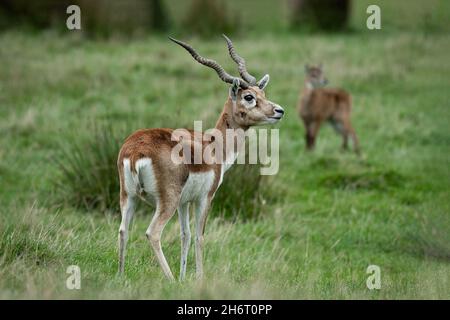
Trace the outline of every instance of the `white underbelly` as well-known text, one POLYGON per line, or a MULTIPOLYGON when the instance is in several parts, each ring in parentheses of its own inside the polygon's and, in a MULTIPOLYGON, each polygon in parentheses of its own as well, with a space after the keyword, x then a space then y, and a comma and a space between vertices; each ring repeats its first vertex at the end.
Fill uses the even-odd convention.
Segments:
POLYGON ((188 178, 182 190, 181 198, 179 203, 184 203, 203 199, 207 197, 209 192, 210 192, 214 182, 215 177, 214 170, 203 172, 190 173, 188 178))

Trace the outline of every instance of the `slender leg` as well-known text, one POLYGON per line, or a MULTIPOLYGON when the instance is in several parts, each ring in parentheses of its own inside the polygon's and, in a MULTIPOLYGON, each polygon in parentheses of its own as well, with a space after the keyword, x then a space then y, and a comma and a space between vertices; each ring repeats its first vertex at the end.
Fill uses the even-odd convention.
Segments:
POLYGON ((312 150, 314 149, 316 137, 320 127, 321 123, 320 121, 312 121, 307 127, 306 138, 307 146, 306 144, 307 150, 312 150))
POLYGON ((309 130, 306 133, 305 139, 306 143, 306 149, 309 150, 307 151, 312 150, 313 144, 313 138, 309 130))
POLYGON ((347 122, 345 126, 345 133, 346 135, 351 137, 353 143, 353 147, 356 154, 358 154, 360 153, 359 142, 356 134, 350 122, 347 122))
POLYGON ((353 142, 354 150, 356 154, 360 154, 360 150, 359 141, 355 132, 353 128, 351 128, 351 130, 350 134, 353 142))
POLYGON ((146 232, 146 235, 161 267, 164 273, 169 280, 174 280, 174 278, 166 259, 163 253, 161 246, 161 238, 162 232, 165 226, 175 212, 175 210, 177 203, 174 206, 170 205, 162 205, 158 202, 155 214, 146 232))
POLYGON ((180 224, 181 246, 181 251, 180 272, 180 281, 184 280, 186 272, 187 258, 190 245, 191 237, 189 222, 189 203, 185 203, 187 204, 180 205, 178 209, 179 219, 180 224))
POLYGON ((341 135, 343 140, 342 147, 343 150, 347 150, 348 148, 348 139, 349 133, 347 125, 345 125, 344 121, 336 119, 335 119, 331 121, 331 123, 336 132, 340 135, 341 135))
POLYGON ((206 221, 210 205, 210 199, 206 197, 203 199, 199 200, 196 204, 195 212, 196 224, 195 254, 196 256, 196 274, 198 279, 201 279, 203 276, 203 253, 204 233, 206 221))
POLYGON ((118 238, 119 242, 119 273, 123 273, 124 271, 125 256, 126 250, 126 246, 128 238, 129 227, 134 211, 134 198, 128 195, 121 200, 121 212, 122 218, 119 230, 119 234, 118 238))
POLYGON ((308 150, 310 150, 311 140, 310 128, 311 124, 309 121, 303 120, 304 125, 305 129, 305 148, 308 150))
POLYGON ((342 133, 343 140, 342 147, 343 150, 348 150, 348 134, 349 133, 346 132, 342 133))

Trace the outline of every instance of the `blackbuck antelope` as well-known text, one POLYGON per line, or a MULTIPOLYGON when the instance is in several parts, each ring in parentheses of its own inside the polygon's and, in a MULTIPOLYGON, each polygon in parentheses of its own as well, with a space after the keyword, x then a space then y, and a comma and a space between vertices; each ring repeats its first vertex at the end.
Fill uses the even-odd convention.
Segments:
POLYGON ((349 136, 353 141, 354 151, 359 154, 359 142, 350 120, 351 114, 351 97, 349 93, 341 89, 333 88, 323 88, 329 82, 324 76, 322 65, 316 66, 305 65, 305 69, 306 75, 303 90, 301 94, 298 106, 300 117, 302 118, 305 128, 306 149, 310 150, 314 148, 317 135, 321 125, 325 121, 329 122, 340 135, 342 135, 343 140, 342 149, 347 149, 349 136))
MULTIPOLYGON (((226 147, 231 143, 237 146, 236 139, 246 139, 241 135, 235 135, 230 140, 226 134, 227 130, 246 130, 251 126, 276 123, 283 117, 284 111, 280 106, 266 99, 264 90, 269 81, 269 74, 258 81, 247 72, 245 60, 237 54, 230 39, 224 36, 232 59, 237 63, 241 79, 228 74, 216 61, 202 57, 190 45, 175 39, 169 38, 188 51, 197 62, 213 69, 222 81, 231 84, 229 94, 215 127, 225 137, 222 145, 225 159, 213 163, 202 161, 198 163, 176 163, 170 155, 178 142, 172 137, 175 130, 164 128, 138 130, 126 139, 120 151, 117 162, 120 180, 120 203, 122 219, 119 231, 119 273, 123 273, 129 225, 134 212, 136 198, 153 201, 156 209, 146 233, 148 240, 165 275, 170 279, 174 279, 173 275, 161 248, 161 237, 164 227, 177 209, 181 230, 181 255, 180 280, 185 279, 186 265, 191 236, 189 224, 189 208, 192 203, 195 210, 195 224, 196 228, 195 245, 196 273, 199 278, 203 276, 202 256, 205 226, 209 208, 214 195, 221 183, 225 172, 237 157, 238 149, 226 147)), ((189 131, 190 137, 189 144, 194 144, 194 137, 199 132, 189 131)), ((203 146, 210 144, 207 138, 202 142, 203 146)))

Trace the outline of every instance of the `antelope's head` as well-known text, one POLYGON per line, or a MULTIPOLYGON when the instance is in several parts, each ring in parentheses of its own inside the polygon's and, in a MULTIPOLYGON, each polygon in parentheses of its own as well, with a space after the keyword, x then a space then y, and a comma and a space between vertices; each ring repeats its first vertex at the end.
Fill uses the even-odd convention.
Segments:
POLYGON ((328 80, 324 75, 322 63, 317 66, 311 66, 307 64, 305 67, 306 78, 305 80, 306 84, 311 86, 313 88, 319 88, 324 86, 328 84, 328 80))
POLYGON ((264 75, 258 82, 252 75, 247 72, 245 60, 237 54, 231 41, 228 37, 224 35, 231 58, 237 63, 239 73, 241 78, 229 75, 216 61, 202 57, 189 45, 176 39, 170 38, 170 39, 184 48, 189 52, 196 61, 215 70, 221 80, 232 85, 229 90, 229 101, 232 106, 232 118, 235 123, 242 127, 248 127, 258 125, 269 124, 278 122, 284 116, 284 109, 276 103, 270 101, 266 98, 264 90, 269 82, 269 74, 264 75))

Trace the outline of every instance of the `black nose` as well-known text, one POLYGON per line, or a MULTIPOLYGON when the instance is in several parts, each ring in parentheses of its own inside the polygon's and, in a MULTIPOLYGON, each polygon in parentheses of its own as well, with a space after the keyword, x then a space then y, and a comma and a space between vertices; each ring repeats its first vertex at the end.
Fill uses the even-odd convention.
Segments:
POLYGON ((274 111, 281 114, 284 114, 284 110, 281 108, 276 108, 274 111))

